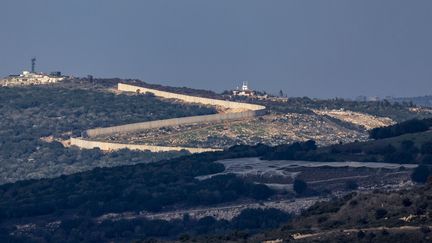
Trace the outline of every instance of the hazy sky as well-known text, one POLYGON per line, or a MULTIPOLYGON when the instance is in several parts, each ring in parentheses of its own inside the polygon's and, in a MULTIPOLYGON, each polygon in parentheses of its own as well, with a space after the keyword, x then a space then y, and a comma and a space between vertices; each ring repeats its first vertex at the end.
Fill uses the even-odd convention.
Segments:
POLYGON ((276 93, 281 89, 290 96, 336 97, 351 97, 359 95, 379 95, 408 96, 432 94, 432 0, 299 0, 295 1, 285 0, 173 0, 169 1, 161 0, 0 0, 0 77, 29 68, 31 56, 37 56, 37 70, 48 72, 58 70, 70 75, 81 76, 89 74, 99 77, 137 78, 153 83, 209 89, 219 91, 237 86, 246 79, 252 88, 276 93))

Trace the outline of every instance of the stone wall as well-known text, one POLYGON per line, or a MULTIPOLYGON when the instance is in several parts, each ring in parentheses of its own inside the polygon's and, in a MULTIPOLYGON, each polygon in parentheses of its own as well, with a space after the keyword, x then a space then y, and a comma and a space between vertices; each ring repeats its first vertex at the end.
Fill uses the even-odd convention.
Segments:
POLYGON ((197 103, 207 105, 218 106, 223 107, 229 109, 236 109, 253 110, 251 111, 258 110, 262 110, 266 107, 259 105, 237 102, 229 101, 214 99, 199 97, 180 94, 162 91, 127 84, 119 83, 118 86, 118 90, 121 91, 141 93, 152 93, 156 96, 165 98, 170 99, 175 99, 190 103, 197 103))
MULTIPOLYGON (((171 99, 176 99, 184 102, 223 107, 234 111, 241 110, 240 112, 195 116, 143 122, 117 126, 90 129, 83 132, 83 137, 94 137, 122 133, 127 133, 136 132, 144 130, 172 126, 194 124, 210 122, 219 122, 229 120, 236 120, 254 117, 265 113, 265 106, 259 105, 205 98, 179 94, 162 91, 136 86, 119 83, 118 90, 122 91, 140 93, 152 93, 156 96, 171 99)), ((141 150, 148 150, 153 152, 172 151, 177 151, 186 150, 192 153, 198 153, 210 151, 219 151, 219 149, 207 148, 174 147, 162 146, 155 146, 140 144, 125 144, 96 141, 80 138, 70 138, 70 144, 85 149, 100 148, 98 149, 109 151, 122 149, 141 150)))
POLYGON ((263 112, 261 111, 246 111, 244 112, 230 113, 196 116, 177 118, 136 123, 124 125, 101 128, 90 129, 85 131, 84 136, 89 137, 103 136, 108 135, 120 133, 128 133, 141 131, 150 129, 173 126, 182 125, 196 124, 206 122, 219 122, 229 120, 237 120, 254 117, 263 112))
POLYGON ((80 147, 78 148, 91 149, 98 148, 102 150, 108 151, 112 151, 122 149, 138 150, 143 151, 159 152, 174 151, 178 151, 185 150, 191 153, 197 153, 213 151, 221 151, 221 149, 203 148, 176 147, 158 146, 147 145, 139 144, 125 144, 105 142, 97 141, 93 141, 87 140, 80 138, 70 138, 70 145, 80 147))

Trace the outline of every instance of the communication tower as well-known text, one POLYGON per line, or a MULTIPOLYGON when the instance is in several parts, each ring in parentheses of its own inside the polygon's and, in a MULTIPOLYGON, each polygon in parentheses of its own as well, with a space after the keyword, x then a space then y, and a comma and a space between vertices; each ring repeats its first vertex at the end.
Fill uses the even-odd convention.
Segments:
POLYGON ((36 58, 34 56, 31 60, 31 72, 34 73, 35 73, 36 58))

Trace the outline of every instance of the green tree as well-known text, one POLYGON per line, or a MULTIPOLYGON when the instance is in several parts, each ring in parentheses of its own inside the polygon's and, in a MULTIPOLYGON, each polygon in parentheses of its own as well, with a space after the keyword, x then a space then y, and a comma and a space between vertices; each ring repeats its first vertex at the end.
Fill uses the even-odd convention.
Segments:
POLYGON ((354 190, 358 189, 358 185, 356 181, 352 180, 348 180, 350 181, 346 181, 345 186, 346 189, 349 190, 354 190))
POLYGON ((293 188, 296 193, 300 194, 304 193, 307 189, 308 187, 306 182, 302 180, 298 179, 295 179, 294 181, 293 188))
POLYGON ((413 182, 421 183, 425 183, 430 175, 430 170, 428 166, 424 165, 418 165, 420 166, 416 167, 411 175, 411 178, 413 182))

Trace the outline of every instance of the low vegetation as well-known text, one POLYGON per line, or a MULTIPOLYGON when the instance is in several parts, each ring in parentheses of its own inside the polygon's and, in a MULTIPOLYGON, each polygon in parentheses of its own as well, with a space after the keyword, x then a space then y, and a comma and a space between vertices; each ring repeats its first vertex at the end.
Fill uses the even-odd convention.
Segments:
POLYGON ((147 95, 138 96, 116 95, 112 93, 49 86, 32 87, 0 88, 0 112, 2 116, 0 123, 0 184, 24 179, 52 177, 73 173, 98 167, 151 162, 188 153, 180 152, 159 153, 122 151, 111 154, 105 154, 98 150, 81 151, 77 149, 66 149, 58 142, 71 136, 79 136, 84 129, 122 124, 141 121, 215 113, 214 109, 205 107, 179 104, 163 101, 147 95))
MULTIPOLYGON (((0 134, 0 183, 4 183, 33 178, 56 177, 49 179, 35 179, 0 185, 0 241, 35 241, 40 242, 75 241, 127 241, 144 239, 151 237, 175 239, 182 241, 230 240, 247 239, 249 235, 290 222, 273 235, 282 238, 295 233, 314 233, 316 228, 328 231, 358 226, 364 228, 382 225, 397 227, 404 224, 400 217, 410 217, 410 225, 419 225, 431 222, 431 212, 430 186, 413 191, 394 192, 378 191, 372 194, 354 193, 342 198, 317 204, 292 221, 290 215, 274 209, 264 210, 260 209, 246 210, 231 221, 218 220, 208 217, 196 221, 185 214, 182 220, 167 221, 138 218, 127 220, 97 222, 97 218, 105 214, 149 211, 153 212, 241 201, 255 201, 266 200, 274 196, 275 192, 265 185, 253 183, 231 174, 215 176, 204 180, 197 180, 198 176, 221 173, 225 169, 223 165, 213 161, 230 158, 253 157, 275 160, 343 161, 347 160, 413 163, 422 163, 412 174, 413 182, 426 183, 431 170, 427 165, 432 163, 432 142, 431 133, 423 128, 411 129, 411 125, 421 127, 417 122, 407 122, 409 129, 399 124, 399 128, 385 128, 375 131, 377 140, 359 143, 341 144, 318 148, 313 140, 272 147, 261 144, 253 146, 234 146, 224 151, 183 156, 186 152, 172 153, 154 153, 123 150, 111 153, 103 153, 99 150, 79 150, 75 148, 65 149, 60 142, 71 136, 78 136, 84 129, 142 121, 214 113, 215 109, 166 102, 149 95, 132 96, 52 86, 45 87, 0 88, 0 111, 2 115, 0 134)), ((414 117, 407 104, 392 104, 388 102, 354 102, 336 99, 327 101, 304 98, 292 98, 287 103, 263 101, 274 112, 312 112, 308 109, 338 109, 342 108, 374 115, 387 116, 399 121, 414 117)), ((305 196, 310 189, 304 181, 298 179, 293 182, 297 196, 305 196)), ((374 238, 368 232, 360 230, 354 236, 364 239, 374 238)), ((356 190, 358 186, 355 182, 346 182, 347 190, 356 190)), ((421 232, 425 235, 429 234, 425 227, 421 232)), ((209 92, 202 96, 214 96, 209 92)), ((382 232, 382 236, 394 234, 382 232)), ((180 88, 186 93, 191 91, 180 88)))
POLYGON ((424 120, 412 119, 414 120, 410 120, 393 125, 385 127, 373 128, 375 129, 370 130, 370 138, 375 139, 380 139, 400 136, 406 134, 423 132, 429 130, 432 125, 432 119, 422 119, 424 120))
MULTIPOLYGON (((306 210, 300 215, 295 217, 277 230, 268 230, 255 235, 231 235, 230 241, 259 242, 278 239, 288 242, 372 242, 429 242, 432 236, 431 230, 432 222, 432 199, 431 195, 432 185, 428 184, 423 187, 398 191, 391 191, 377 190, 373 192, 355 192, 340 198, 335 198, 327 202, 320 202, 306 210)), ((212 240, 220 239, 220 236, 212 236, 212 240)))
POLYGON ((53 227, 47 227, 44 225, 37 225, 28 232, 23 232, 16 230, 14 235, 2 235, 1 233, 11 229, 7 227, 0 229, 0 239, 3 242, 14 242, 21 241, 30 242, 34 241, 41 242, 119 242, 131 241, 152 238, 160 238, 183 241, 188 241, 195 237, 202 237, 198 242, 205 242, 206 235, 221 234, 237 234, 234 232, 242 232, 241 234, 250 234, 269 229, 276 228, 287 222, 291 219, 291 215, 275 209, 248 209, 243 211, 237 216, 230 221, 224 220, 217 220, 212 217, 206 217, 198 220, 192 219, 189 215, 185 214, 182 219, 169 221, 161 220, 151 220, 140 218, 129 220, 120 220, 116 221, 106 220, 100 223, 96 222, 90 217, 79 217, 65 220, 53 227))
POLYGON ((370 101, 364 102, 347 100, 338 98, 325 100, 319 99, 313 99, 306 97, 288 98, 287 102, 272 101, 268 100, 258 102, 264 105, 273 112, 284 113, 288 113, 292 112, 297 113, 312 113, 311 109, 318 110, 323 110, 327 109, 332 110, 337 110, 341 109, 349 111, 358 112, 380 117, 387 117, 397 122, 400 122, 412 119, 432 118, 432 113, 428 112, 416 112, 411 109, 415 107, 413 104, 401 102, 401 103, 394 102, 392 103, 386 100, 382 101, 370 101))
POLYGON ((157 163, 122 166, 114 168, 99 168, 89 171, 52 179, 48 179, 24 181, 0 186, 0 214, 3 219, 11 219, 44 215, 61 214, 65 212, 91 215, 96 216, 111 212, 139 211, 143 210, 150 211, 158 211, 178 206, 184 206, 207 205, 233 201, 241 198, 266 199, 274 193, 265 185, 250 183, 232 175, 217 176, 207 180, 199 181, 196 176, 218 173, 224 171, 224 165, 212 162, 218 159, 243 156, 240 151, 232 150, 226 152, 195 154, 157 163))

